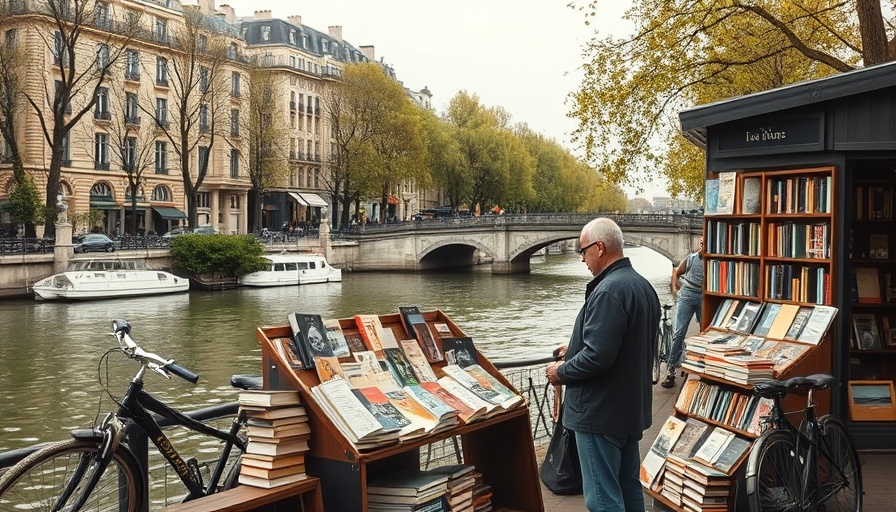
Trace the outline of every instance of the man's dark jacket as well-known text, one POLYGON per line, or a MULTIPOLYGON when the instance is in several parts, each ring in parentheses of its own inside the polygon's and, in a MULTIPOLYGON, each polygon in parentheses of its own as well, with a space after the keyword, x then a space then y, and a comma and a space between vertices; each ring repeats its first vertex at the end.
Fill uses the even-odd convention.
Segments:
POLYGON ((610 435, 640 436, 652 424, 652 391, 651 362, 655 350, 660 314, 659 299, 652 285, 633 269, 628 258, 622 258, 610 265, 587 285, 585 304, 577 316, 563 365, 558 368, 558 375, 567 388, 564 400, 563 423, 571 430, 610 435))

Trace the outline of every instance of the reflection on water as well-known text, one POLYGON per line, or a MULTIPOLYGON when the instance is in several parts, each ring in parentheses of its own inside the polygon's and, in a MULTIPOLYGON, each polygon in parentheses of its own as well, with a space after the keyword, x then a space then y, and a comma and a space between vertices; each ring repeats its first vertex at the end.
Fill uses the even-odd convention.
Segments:
MULTIPOLYGON (((229 386, 229 376, 236 373, 260 373, 260 350, 255 339, 256 326, 285 325, 287 313, 296 311, 321 314, 325 318, 345 318, 357 314, 392 314, 402 305, 417 305, 424 311, 440 309, 453 319, 490 359, 499 360, 541 357, 566 340, 583 299, 584 288, 591 275, 575 253, 533 259, 531 275, 492 275, 488 266, 460 273, 344 273, 344 282, 294 287, 248 288, 218 292, 192 292, 173 295, 75 303, 0 300, 0 451, 66 437, 69 429, 87 426, 115 407, 108 397, 98 404, 102 392, 98 374, 117 398, 137 368, 135 363, 118 354, 111 354, 109 367, 97 367, 103 353, 114 346, 114 339, 108 335, 112 318, 126 318, 133 326, 132 336, 147 350, 169 357, 200 374, 200 383, 194 387, 179 379, 168 381, 153 373, 146 378, 148 390, 185 410, 234 399, 235 393, 229 386)), ((663 301, 669 301, 670 260, 646 248, 626 248, 636 268, 653 283, 663 301)))

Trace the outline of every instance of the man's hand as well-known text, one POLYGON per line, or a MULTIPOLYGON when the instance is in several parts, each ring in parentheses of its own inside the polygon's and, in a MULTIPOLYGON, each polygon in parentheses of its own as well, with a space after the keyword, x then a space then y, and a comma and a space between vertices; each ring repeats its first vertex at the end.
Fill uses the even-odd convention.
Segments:
POLYGON ((563 383, 562 382, 558 375, 558 371, 559 367, 564 363, 560 361, 556 361, 547 365, 545 373, 547 378, 548 382, 555 385, 559 385, 563 383))

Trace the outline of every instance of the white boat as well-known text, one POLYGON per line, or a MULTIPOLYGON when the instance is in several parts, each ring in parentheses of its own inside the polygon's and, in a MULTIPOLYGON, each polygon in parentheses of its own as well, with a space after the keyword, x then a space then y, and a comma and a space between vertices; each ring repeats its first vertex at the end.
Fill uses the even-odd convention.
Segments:
POLYGON ((66 299, 98 299, 182 292, 189 290, 189 279, 180 277, 167 272, 150 268, 144 259, 127 259, 105 258, 103 259, 75 260, 70 262, 66 271, 51 276, 39 281, 32 286, 36 299, 41 300, 66 299))
POLYGON ((240 280, 241 285, 258 287, 273 286, 299 285, 315 283, 338 282, 342 281, 342 271, 329 265, 324 257, 320 255, 315 255, 291 253, 264 255, 263 257, 271 262, 268 269, 259 271, 242 276, 240 280))

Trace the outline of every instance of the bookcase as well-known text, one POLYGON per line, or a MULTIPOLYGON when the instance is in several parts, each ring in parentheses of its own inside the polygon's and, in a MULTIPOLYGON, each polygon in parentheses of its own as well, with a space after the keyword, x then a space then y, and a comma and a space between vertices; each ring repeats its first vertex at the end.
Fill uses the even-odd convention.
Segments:
POLYGON ((850 320, 847 326, 849 343, 847 372, 848 386, 847 408, 852 430, 861 430, 896 421, 896 398, 890 390, 896 377, 896 254, 893 249, 896 235, 896 216, 894 212, 894 175, 890 166, 883 168, 870 163, 860 165, 861 172, 854 172, 848 192, 849 205, 846 217, 851 233, 848 241, 849 259, 846 272, 847 279, 850 320), (869 414, 866 405, 876 402, 873 413, 869 414), (871 390, 881 396, 865 396, 871 390))
MULTIPOLYGON (((456 436, 460 438, 464 463, 474 465, 492 489, 492 503, 495 509, 544 511, 528 409, 522 406, 471 424, 459 426, 430 435, 360 452, 339 431, 312 394, 311 388, 321 383, 315 370, 292 370, 281 357, 271 340, 292 336, 290 326, 258 327, 255 334, 262 349, 264 385, 266 389, 297 389, 305 405, 312 433, 309 451, 306 455, 306 473, 320 479, 325 510, 367 510, 366 488, 369 476, 405 469, 420 468, 420 448, 431 443, 456 436)), ((454 336, 465 336, 462 330, 439 310, 421 313, 430 326, 439 323, 447 324, 454 336)), ((399 314, 378 316, 384 328, 391 329, 398 339, 407 338, 399 314)), ((479 353, 479 365, 511 390, 515 389, 485 356, 479 353)), ((353 318, 338 320, 347 337, 359 331, 353 318)), ((445 363, 433 363, 434 368, 445 363)), ((441 350, 441 339, 436 340, 441 350)))
MULTIPOLYGON (((836 248, 841 236, 836 232, 836 175, 832 166, 800 169, 719 172, 708 175, 704 229, 704 283, 701 334, 692 341, 712 344, 722 338, 725 331, 752 332, 753 326, 744 331, 734 322, 722 326, 719 319, 732 302, 754 304, 753 312, 767 308, 794 310, 834 305, 841 284, 831 276, 839 271, 836 248)), ((648 494, 675 510, 745 509, 743 476, 750 445, 759 435, 758 419, 769 405, 752 394, 752 386, 711 370, 708 360, 705 367, 689 367, 690 379, 685 382, 670 417, 642 464, 642 481, 648 494), (693 464, 694 450, 714 436, 738 444, 729 459, 710 466, 693 464), (674 448, 683 430, 682 443, 692 443, 688 457, 676 452, 674 448), (688 434, 688 424, 705 425, 699 440, 688 434), (655 446, 665 447, 666 453, 655 454, 655 446), (690 494, 691 503, 685 503, 685 490, 690 494)), ((832 335, 827 333, 783 365, 774 367, 775 379, 832 371, 832 335)), ((816 395, 819 415, 831 410, 831 392, 827 390, 816 395)), ((798 411, 806 405, 804 396, 789 396, 783 403, 786 411, 798 411)), ((757 338, 759 343, 785 339, 782 334, 764 333, 757 338)))

